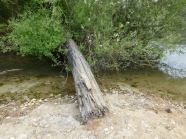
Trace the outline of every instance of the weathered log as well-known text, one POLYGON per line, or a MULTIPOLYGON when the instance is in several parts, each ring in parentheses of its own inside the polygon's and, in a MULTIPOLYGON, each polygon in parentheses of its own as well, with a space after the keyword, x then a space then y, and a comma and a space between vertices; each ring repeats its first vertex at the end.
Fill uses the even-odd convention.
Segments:
POLYGON ((67 49, 67 54, 68 60, 71 66, 74 79, 75 83, 76 92, 78 97, 79 105, 79 107, 83 122, 85 122, 86 123, 89 119, 97 117, 103 117, 108 110, 108 109, 105 102, 103 98, 103 95, 97 83, 91 70, 89 65, 81 53, 78 49, 74 41, 73 40, 69 40, 65 45, 67 49))

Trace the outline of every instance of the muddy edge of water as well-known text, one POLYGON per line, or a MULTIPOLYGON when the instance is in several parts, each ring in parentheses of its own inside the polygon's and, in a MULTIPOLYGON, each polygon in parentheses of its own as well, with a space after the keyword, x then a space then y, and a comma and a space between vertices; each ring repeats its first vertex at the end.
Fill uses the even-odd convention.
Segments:
POLYGON ((173 78, 157 70, 139 70, 137 71, 127 71, 125 72, 105 74, 99 77, 99 82, 104 88, 111 89, 115 88, 119 85, 118 84, 122 85, 123 84, 128 84, 132 87, 139 89, 141 92, 152 95, 156 95, 161 97, 178 101, 182 101, 186 102, 186 85, 185 87, 186 82, 186 78, 173 78))

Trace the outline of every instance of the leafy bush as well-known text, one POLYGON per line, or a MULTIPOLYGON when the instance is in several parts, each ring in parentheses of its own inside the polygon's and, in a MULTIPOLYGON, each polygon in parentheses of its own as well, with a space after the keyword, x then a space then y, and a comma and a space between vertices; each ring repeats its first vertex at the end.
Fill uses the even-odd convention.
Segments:
POLYGON ((76 40, 83 43, 84 47, 83 52, 85 53, 90 64, 98 69, 111 70, 121 70, 125 69, 130 66, 138 66, 142 67, 147 66, 152 66, 155 64, 162 54, 160 49, 156 48, 149 47, 149 42, 152 41, 157 40, 172 33, 175 22, 175 18, 178 14, 183 8, 185 2, 182 0, 178 1, 170 0, 161 1, 145 0, 140 1, 138 0, 106 0, 108 1, 100 0, 99 1, 93 0, 88 0, 84 1, 78 0, 71 5, 70 5, 72 13, 71 16, 74 18, 71 18, 70 30, 76 40))
POLYGON ((48 11, 42 9, 35 13, 27 12, 24 14, 18 19, 13 20, 10 22, 10 26, 12 30, 12 31, 9 36, 12 41, 13 41, 14 45, 17 49, 22 55, 32 55, 41 57, 44 56, 51 58, 54 62, 57 62, 56 59, 53 54, 59 47, 59 45, 65 41, 64 33, 64 29, 59 21, 52 18, 51 17, 48 11))

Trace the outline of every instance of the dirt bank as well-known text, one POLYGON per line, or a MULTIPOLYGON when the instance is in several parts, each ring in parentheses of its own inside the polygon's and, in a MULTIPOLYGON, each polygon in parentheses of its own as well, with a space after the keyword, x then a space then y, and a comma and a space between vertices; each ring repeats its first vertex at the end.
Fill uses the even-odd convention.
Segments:
POLYGON ((120 87, 120 91, 116 90, 108 91, 104 96, 109 106, 110 112, 103 118, 92 120, 86 125, 81 125, 77 101, 73 96, 63 98, 59 98, 47 100, 36 100, 34 99, 19 106, 12 102, 6 105, 0 105, 0 112, 1 119, 0 130, 0 139, 138 139, 186 139, 186 110, 183 105, 178 105, 158 97, 144 95, 137 90, 127 86, 120 87))

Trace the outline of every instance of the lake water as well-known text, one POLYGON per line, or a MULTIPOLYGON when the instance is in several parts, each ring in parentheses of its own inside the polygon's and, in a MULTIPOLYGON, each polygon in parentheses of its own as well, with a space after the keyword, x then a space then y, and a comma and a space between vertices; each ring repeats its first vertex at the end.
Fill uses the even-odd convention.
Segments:
POLYGON ((170 49, 164 52, 165 53, 163 58, 161 60, 159 66, 158 66, 161 71, 167 74, 168 74, 173 77, 178 78, 185 78, 186 76, 186 45, 178 45, 176 48, 170 49))
MULTIPOLYGON (((67 76, 67 75, 61 72, 59 68, 55 68, 50 66, 50 62, 46 60, 39 60, 35 58, 31 57, 26 57, 16 56, 12 54, 7 55, 1 53, 0 58, 0 74, 4 71, 15 69, 19 69, 19 71, 11 71, 4 74, 0 75, 0 103, 5 103, 11 101, 18 101, 23 102, 33 98, 38 98, 36 99, 53 97, 57 95, 61 95, 62 96, 68 94, 75 94, 73 79, 71 75, 67 76)), ((165 56, 160 62, 158 66, 160 70, 148 70, 128 71, 117 73, 111 73, 101 74, 97 76, 97 80, 101 88, 108 89, 116 88, 120 84, 128 84, 133 87, 137 88, 141 91, 146 93, 159 95, 163 97, 167 97, 181 101, 186 101, 186 49, 182 46, 175 51, 171 50, 165 52, 165 56)))

